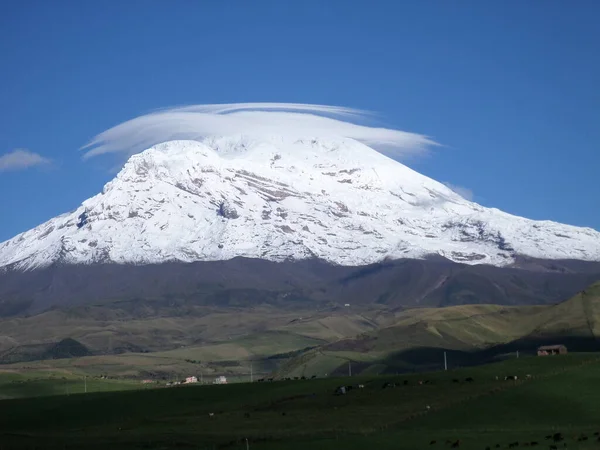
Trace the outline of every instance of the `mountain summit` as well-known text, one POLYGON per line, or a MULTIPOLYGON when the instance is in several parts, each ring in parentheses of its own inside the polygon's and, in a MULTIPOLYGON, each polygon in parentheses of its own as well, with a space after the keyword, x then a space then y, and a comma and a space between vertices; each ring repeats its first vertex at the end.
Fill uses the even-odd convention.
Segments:
POLYGON ((131 157, 117 176, 97 195, 83 202, 77 210, 57 217, 0 245, 0 268, 26 270, 45 267, 54 263, 79 264, 103 263, 146 264, 174 261, 186 262, 224 260, 239 256, 277 261, 316 258, 337 264, 359 266, 388 259, 415 258, 439 255, 455 262, 504 266, 512 264, 518 256, 546 259, 600 260, 600 232, 587 228, 580 228, 547 221, 533 221, 481 206, 463 198, 445 186, 352 139, 294 139, 274 136, 266 138, 228 136, 205 138, 201 141, 173 141, 162 143, 131 157))

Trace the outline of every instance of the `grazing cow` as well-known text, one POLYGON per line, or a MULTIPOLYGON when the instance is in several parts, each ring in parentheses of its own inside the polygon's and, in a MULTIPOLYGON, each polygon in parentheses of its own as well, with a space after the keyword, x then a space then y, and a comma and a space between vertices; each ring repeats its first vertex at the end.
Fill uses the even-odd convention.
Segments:
POLYGON ((584 435, 580 436, 577 440, 580 442, 587 441, 588 439, 588 437, 584 435))
POLYGON ((464 380, 467 382, 474 382, 474 379, 471 377, 469 377, 464 380))
POLYGON ((404 385, 408 385, 409 383, 409 381, 408 380, 404 380, 403 383, 404 385))
POLYGON ((282 412, 281 414, 282 416, 286 416, 286 412, 282 412))
POLYGON ((451 448, 459 448, 461 443, 461 442, 462 441, 458 440, 454 442, 453 442, 451 446, 451 448))
POLYGON ((549 448, 551 450, 556 450, 559 448, 555 445, 550 445, 549 448))
POLYGON ((363 389, 364 387, 364 385, 363 384, 359 384, 358 387, 359 389, 363 389))
POLYGON ((302 380, 306 380, 306 377, 305 376, 301 376, 300 380, 301 379, 302 380))
POLYGON ((509 448, 514 448, 519 446, 519 442, 517 441, 518 442, 514 442, 509 444, 509 448))
POLYGON ((214 417, 214 413, 210 412, 209 415, 210 418, 213 418, 214 417))
POLYGON ((250 418, 250 414, 247 412, 245 413, 244 414, 245 419, 246 418, 250 418))
POLYGON ((510 376, 505 376, 505 381, 512 380, 516 381, 517 380, 517 376, 515 375, 508 375, 510 376))
POLYGON ((594 432, 594 436, 599 436, 600 434, 600 432, 594 432))
POLYGON ((491 447, 490 446, 486 446, 485 450, 491 450, 491 447))
POLYGON ((457 379, 453 379, 453 383, 459 383, 459 380, 457 379))
POLYGON ((335 389, 334 394, 335 395, 345 395, 346 393, 346 386, 339 386, 335 389))
POLYGON ((536 446, 540 444, 536 441, 533 441, 529 444, 532 446, 536 446))
POLYGON ((316 375, 312 375, 311 378, 312 379, 314 379, 318 377, 316 375))
POLYGON ((393 383, 388 382, 384 383, 382 387, 383 389, 388 388, 394 388, 396 385, 393 383))
POLYGON ((436 444, 436 440, 431 440, 429 445, 435 445, 436 444))
POLYGON ((559 442, 563 440, 564 440, 564 436, 559 432, 552 434, 552 440, 553 438, 554 442, 559 442))
POLYGON ((419 380, 418 383, 419 385, 423 385, 423 381, 421 380, 419 380))
POLYGON ((500 444, 496 444, 495 448, 500 448, 500 444))

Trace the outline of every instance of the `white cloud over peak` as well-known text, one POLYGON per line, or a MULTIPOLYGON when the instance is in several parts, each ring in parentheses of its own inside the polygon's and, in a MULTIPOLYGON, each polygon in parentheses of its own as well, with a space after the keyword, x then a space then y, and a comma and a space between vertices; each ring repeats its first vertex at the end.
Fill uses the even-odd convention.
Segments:
POLYGON ((234 104, 196 105, 163 109, 124 122, 97 135, 84 148, 84 158, 111 153, 120 153, 129 156, 162 142, 181 139, 200 140, 210 136, 245 135, 252 137, 271 136, 283 136, 293 138, 350 138, 362 142, 391 157, 400 158, 425 152, 431 146, 438 144, 424 135, 387 128, 362 125, 357 122, 373 119, 373 114, 367 111, 351 108, 321 105, 281 103, 239 103, 234 104))
POLYGON ((26 149, 16 149, 8 153, 0 155, 0 172, 23 170, 36 166, 47 165, 51 163, 50 159, 44 157, 39 154, 30 151, 26 149))
POLYGON ((473 191, 471 189, 453 184, 448 182, 443 182, 444 185, 465 199, 471 201, 473 201, 474 195, 473 191))

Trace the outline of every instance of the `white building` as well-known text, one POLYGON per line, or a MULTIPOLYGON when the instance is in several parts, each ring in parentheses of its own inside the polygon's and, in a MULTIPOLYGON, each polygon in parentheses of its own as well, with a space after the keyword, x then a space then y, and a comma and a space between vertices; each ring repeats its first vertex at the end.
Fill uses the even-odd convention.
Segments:
POLYGON ((216 384, 227 384, 227 380, 225 376, 220 376, 216 378, 213 383, 216 384))
POLYGON ((185 381, 185 384, 196 383, 198 382, 197 377, 193 376, 189 377, 187 377, 185 381))

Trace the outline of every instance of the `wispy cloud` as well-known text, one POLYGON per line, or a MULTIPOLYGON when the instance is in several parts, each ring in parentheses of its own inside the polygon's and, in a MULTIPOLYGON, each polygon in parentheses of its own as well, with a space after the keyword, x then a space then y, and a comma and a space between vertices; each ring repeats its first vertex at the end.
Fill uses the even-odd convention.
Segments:
POLYGON ((33 167, 51 164, 51 160, 42 156, 41 155, 26 149, 16 149, 8 153, 0 155, 0 172, 23 170, 33 167))
POLYGON ((84 158, 111 153, 120 153, 129 156, 162 142, 179 139, 201 140, 210 136, 221 136, 238 134, 254 137, 278 135, 291 138, 336 137, 356 139, 394 158, 398 158, 426 152, 429 147, 438 144, 427 136, 393 129, 362 125, 358 123, 374 117, 373 113, 357 109, 333 106, 283 103, 240 103, 236 104, 196 105, 164 109, 126 121, 97 135, 84 148, 84 158))
POLYGON ((443 182, 443 184, 456 193, 467 200, 472 201, 474 197, 474 194, 472 190, 468 188, 460 186, 447 182, 443 182))

